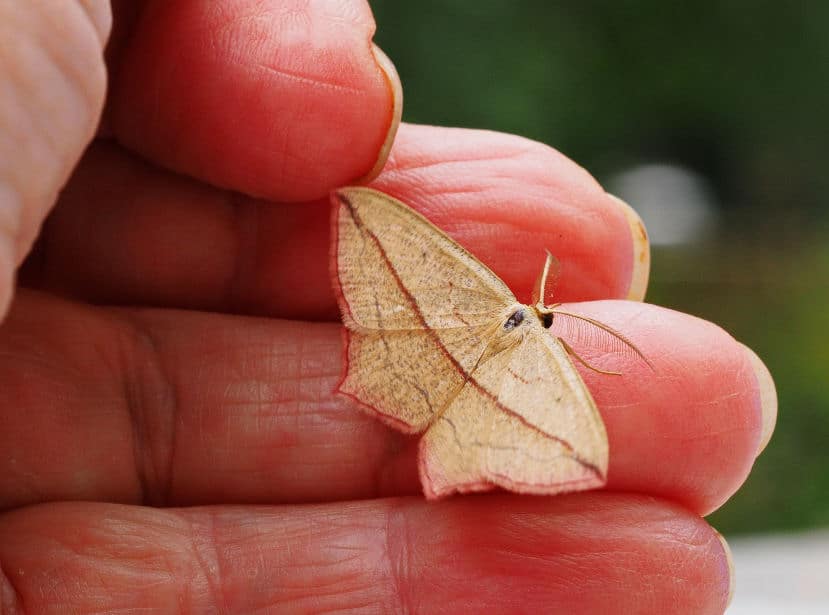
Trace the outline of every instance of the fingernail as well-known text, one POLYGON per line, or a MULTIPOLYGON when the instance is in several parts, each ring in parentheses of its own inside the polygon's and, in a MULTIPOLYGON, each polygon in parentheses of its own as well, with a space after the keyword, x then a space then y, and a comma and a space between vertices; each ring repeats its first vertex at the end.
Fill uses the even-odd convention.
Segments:
POLYGON ((371 170, 356 183, 366 183, 378 176, 386 162, 400 123, 402 115, 403 92, 399 76, 393 63, 388 57, 376 44, 372 43, 372 50, 377 64, 385 76, 392 100, 391 122, 385 140, 379 152, 377 160, 371 170))
POLYGON ((757 453, 757 456, 764 450, 770 439, 775 428, 777 415, 778 406, 776 390, 773 379, 768 369, 760 358, 749 347, 744 346, 747 353, 756 376, 760 396, 762 415, 762 428, 760 442, 757 453))
POLYGON ((727 565, 729 577, 729 584, 728 595, 726 604, 726 608, 731 604, 735 589, 735 571, 732 554, 729 546, 722 534, 714 530, 716 535, 722 546, 727 565))
POLYGON ((650 263, 650 248, 646 229, 640 217, 632 207, 616 196, 608 193, 609 197, 619 205, 628 223, 633 243, 633 269, 627 299, 635 301, 642 301, 645 297, 649 277, 650 263))

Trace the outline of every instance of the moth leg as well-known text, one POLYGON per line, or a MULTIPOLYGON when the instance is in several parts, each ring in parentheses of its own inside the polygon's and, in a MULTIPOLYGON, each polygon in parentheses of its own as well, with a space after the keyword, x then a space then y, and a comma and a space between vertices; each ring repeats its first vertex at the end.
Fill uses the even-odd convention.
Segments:
POLYGON ((569 355, 573 357, 586 367, 598 373, 606 375, 617 375, 621 376, 622 372, 603 370, 592 365, 575 352, 575 351, 563 338, 557 338, 569 355))

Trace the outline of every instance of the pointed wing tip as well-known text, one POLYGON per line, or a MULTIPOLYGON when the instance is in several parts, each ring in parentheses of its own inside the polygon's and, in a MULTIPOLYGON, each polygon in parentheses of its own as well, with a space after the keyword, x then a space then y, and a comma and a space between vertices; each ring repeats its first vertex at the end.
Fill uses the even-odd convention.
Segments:
POLYGON ((367 194, 380 194, 377 190, 363 186, 358 186, 344 186, 331 190, 330 195, 332 201, 351 207, 353 206, 353 200, 355 196, 360 193, 367 194))
POLYGON ((339 188, 341 189, 332 190, 330 194, 331 201, 336 205, 343 205, 350 206, 351 204, 349 197, 349 188, 339 188))
POLYGON ((330 198, 335 205, 340 204, 352 209, 354 206, 354 199, 360 193, 368 194, 376 192, 375 190, 361 186, 344 186, 334 189, 330 193, 330 198))

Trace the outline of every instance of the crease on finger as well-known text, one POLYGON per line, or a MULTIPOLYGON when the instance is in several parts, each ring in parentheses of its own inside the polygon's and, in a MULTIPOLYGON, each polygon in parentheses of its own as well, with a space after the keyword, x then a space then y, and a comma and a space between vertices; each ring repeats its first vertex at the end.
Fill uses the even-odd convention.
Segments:
POLYGON ((163 363, 158 345, 151 331, 137 320, 126 317, 127 327, 120 344, 123 365, 122 374, 124 406, 128 414, 132 431, 133 455, 136 477, 140 489, 139 502, 154 506, 166 506, 171 500, 177 445, 177 418, 179 414, 176 387, 163 363))

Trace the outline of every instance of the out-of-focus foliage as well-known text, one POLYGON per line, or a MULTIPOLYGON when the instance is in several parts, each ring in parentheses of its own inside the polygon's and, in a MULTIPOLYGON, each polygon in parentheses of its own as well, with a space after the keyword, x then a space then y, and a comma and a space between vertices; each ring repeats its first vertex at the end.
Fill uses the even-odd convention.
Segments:
MULTIPOLYGON (((749 479, 738 494, 711 518, 713 525, 728 533, 829 525, 829 335, 829 245, 757 247, 740 245, 739 232, 714 246, 654 251, 654 268, 648 300, 698 315, 716 322, 753 349, 764 359, 776 381, 780 405, 777 428, 771 442, 759 458, 749 479)), ((770 235, 769 244, 777 243, 770 235)))
POLYGON ((656 249, 649 300, 713 320, 757 351, 770 367, 778 386, 780 413, 776 434, 743 490, 712 519, 723 531, 735 532, 829 524, 829 207, 829 2, 779 3, 738 1, 723 3, 668 3, 655 1, 554 3, 540 0, 421 0, 414 2, 375 0, 372 4, 378 24, 376 40, 395 62, 405 87, 404 120, 494 129, 520 134, 550 144, 585 166, 602 181, 640 163, 669 163, 699 173, 710 186, 720 216, 715 236, 683 246, 656 249))

